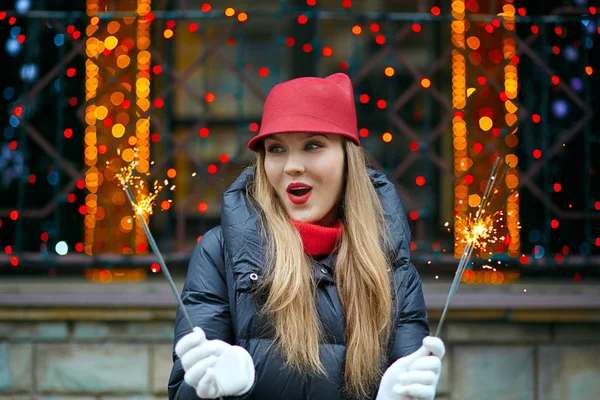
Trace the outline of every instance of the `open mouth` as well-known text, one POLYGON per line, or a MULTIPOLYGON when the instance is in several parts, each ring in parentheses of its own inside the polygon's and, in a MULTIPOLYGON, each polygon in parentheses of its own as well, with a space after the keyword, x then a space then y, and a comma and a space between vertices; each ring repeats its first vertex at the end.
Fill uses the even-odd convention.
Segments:
POLYGON ((291 195, 299 197, 303 196, 309 193, 312 189, 313 188, 300 188, 298 189, 291 189, 289 192, 291 195))

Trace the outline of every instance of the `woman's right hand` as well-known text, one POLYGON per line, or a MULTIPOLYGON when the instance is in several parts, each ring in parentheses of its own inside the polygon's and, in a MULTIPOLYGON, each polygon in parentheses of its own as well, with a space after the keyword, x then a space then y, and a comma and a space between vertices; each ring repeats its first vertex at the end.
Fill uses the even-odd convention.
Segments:
POLYGON ((195 327, 192 332, 183 337, 175 346, 175 352, 181 360, 185 373, 184 378, 185 382, 196 389, 197 396, 204 399, 211 399, 223 396, 239 396, 248 392, 254 383, 255 371, 251 356, 243 347, 233 346, 220 340, 207 340, 204 332, 200 327, 195 327))

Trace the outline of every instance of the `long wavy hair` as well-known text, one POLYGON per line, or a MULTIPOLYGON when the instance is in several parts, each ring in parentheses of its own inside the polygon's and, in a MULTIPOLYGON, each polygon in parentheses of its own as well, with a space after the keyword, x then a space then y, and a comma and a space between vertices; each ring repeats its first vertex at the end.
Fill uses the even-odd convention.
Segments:
MULTIPOLYGON (((344 138, 342 144, 345 154, 344 184, 339 215, 343 230, 342 237, 337 249, 337 261, 335 267, 335 279, 346 322, 346 353, 344 373, 344 390, 348 393, 360 397, 368 397, 379 382, 390 336, 392 319, 392 305, 390 265, 390 245, 385 229, 383 208, 366 169, 364 150, 344 138)), ((287 365, 302 371, 318 375, 327 375, 319 359, 319 344, 324 342, 316 306, 316 286, 311 259, 304 251, 301 236, 292 224, 281 202, 267 177, 264 166, 265 154, 264 146, 257 154, 254 179, 248 187, 247 195, 255 201, 260 208, 264 233, 268 244, 266 255, 267 272, 259 290, 265 295, 262 310, 272 321, 277 345, 285 357, 287 365)))

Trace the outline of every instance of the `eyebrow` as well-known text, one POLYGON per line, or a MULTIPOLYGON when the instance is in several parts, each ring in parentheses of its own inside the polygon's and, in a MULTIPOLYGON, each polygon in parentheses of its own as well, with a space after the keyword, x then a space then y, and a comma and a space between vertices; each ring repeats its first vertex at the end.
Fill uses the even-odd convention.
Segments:
MULTIPOLYGON (((329 138, 324 134, 311 134, 305 139, 309 139, 318 136, 320 136, 324 138, 329 141, 329 138)), ((271 135, 267 137, 266 136, 265 140, 270 139, 281 142, 282 140, 276 135, 271 135)))

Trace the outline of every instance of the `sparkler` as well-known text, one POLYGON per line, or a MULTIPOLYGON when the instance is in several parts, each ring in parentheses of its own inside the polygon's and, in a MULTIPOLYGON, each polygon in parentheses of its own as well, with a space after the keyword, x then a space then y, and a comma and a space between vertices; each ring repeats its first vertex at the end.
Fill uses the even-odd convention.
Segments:
MULTIPOLYGON (((151 247, 157 258, 162 271, 170 285, 173 293, 176 298, 184 316, 192 331, 194 326, 184 306, 179 293, 175 285, 161 253, 152 234, 146 221, 147 216, 152 215, 155 200, 163 187, 156 182, 154 184, 154 191, 150 194, 145 194, 144 186, 144 182, 139 175, 135 175, 135 170, 138 162, 135 159, 131 164, 120 169, 116 175, 122 187, 136 214, 151 247), (137 189, 140 200, 136 201, 131 186, 137 189)), ((165 186, 169 183, 165 180, 165 186)))
POLYGON ((498 220, 497 216, 502 214, 499 212, 485 216, 486 209, 492 202, 495 196, 500 190, 496 187, 503 179, 509 165, 506 163, 501 171, 499 167, 500 158, 496 158, 491 174, 474 219, 469 216, 462 231, 463 235, 463 240, 466 244, 463 252, 453 281, 438 325, 436 331, 435 336, 439 336, 451 301, 461 280, 472 253, 475 248, 486 251, 488 243, 493 243, 504 238, 497 238, 494 226, 494 222, 498 220))

